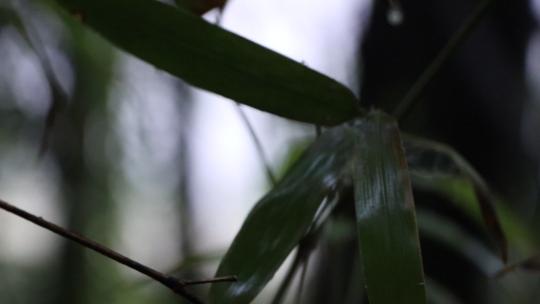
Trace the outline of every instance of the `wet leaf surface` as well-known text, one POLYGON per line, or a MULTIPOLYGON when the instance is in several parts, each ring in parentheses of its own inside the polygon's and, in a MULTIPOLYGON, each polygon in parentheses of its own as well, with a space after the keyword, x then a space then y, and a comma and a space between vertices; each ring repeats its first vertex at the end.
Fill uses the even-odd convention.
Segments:
POLYGON ((358 116, 357 100, 351 91, 338 82, 303 65, 253 42, 209 23, 186 9, 178 8, 151 0, 55 0, 69 13, 84 24, 96 31, 115 45, 155 66, 183 79, 193 85, 267 112, 300 121, 325 125, 334 125, 358 116))
POLYGON ((405 157, 397 124, 393 119, 384 113, 374 112, 358 124, 355 150, 356 162, 353 175, 355 192, 356 217, 360 247, 361 258, 365 276, 368 299, 371 304, 394 303, 426 303, 425 287, 413 196, 405 157))
POLYGON ((248 303, 253 299, 272 277, 284 260, 307 232, 312 224, 318 211, 329 194, 338 190, 351 165, 350 161, 354 138, 354 134, 350 127, 345 126, 332 129, 325 133, 307 150, 279 183, 265 196, 257 203, 248 216, 219 267, 216 276, 229 275, 235 275, 239 280, 235 283, 227 283, 212 285, 211 296, 212 303, 248 303))

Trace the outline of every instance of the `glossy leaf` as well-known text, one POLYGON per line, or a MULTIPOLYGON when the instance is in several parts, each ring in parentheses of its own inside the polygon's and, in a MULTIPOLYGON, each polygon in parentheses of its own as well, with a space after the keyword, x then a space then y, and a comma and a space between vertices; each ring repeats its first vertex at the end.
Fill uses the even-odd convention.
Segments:
POLYGON ((124 50, 180 78, 193 85, 270 113, 301 121, 326 125, 334 125, 359 115, 356 106, 357 100, 353 93, 338 82, 286 57, 209 23, 187 10, 168 5, 152 0, 54 0, 78 19, 124 50))
POLYGON ((414 203, 405 156, 396 122, 386 114, 375 112, 359 122, 356 140, 356 163, 353 176, 354 182, 356 216, 362 264, 364 269, 368 299, 371 304, 401 303, 413 304, 426 303, 424 280, 414 203))
POLYGON ((502 260, 506 262, 508 254, 507 241, 495 209, 496 199, 487 184, 470 164, 454 150, 449 147, 438 143, 409 136, 404 140, 411 173, 415 185, 443 193, 453 198, 459 202, 475 202, 476 204, 469 204, 463 207, 481 216, 491 237, 495 240, 499 248, 502 260))
POLYGON ((253 299, 272 277, 284 260, 307 232, 313 221, 325 198, 339 187, 350 166, 351 152, 354 141, 354 136, 350 127, 343 126, 332 129, 321 136, 302 156, 279 183, 264 197, 257 203, 248 216, 219 267, 216 276, 229 275, 234 275, 238 277, 238 282, 217 284, 213 285, 211 291, 212 303, 248 303, 253 299))

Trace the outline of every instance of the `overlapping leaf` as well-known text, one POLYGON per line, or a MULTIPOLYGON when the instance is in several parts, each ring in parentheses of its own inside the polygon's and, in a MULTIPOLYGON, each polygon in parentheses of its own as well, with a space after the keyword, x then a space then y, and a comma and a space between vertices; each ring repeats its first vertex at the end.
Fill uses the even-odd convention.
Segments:
POLYGON ((338 188, 349 169, 352 150, 354 143, 354 135, 350 127, 342 126, 328 131, 319 138, 314 145, 309 148, 274 189, 259 201, 249 214, 220 265, 216 275, 235 275, 239 278, 237 282, 212 285, 211 293, 212 303, 230 303, 241 304, 250 302, 272 277, 278 268, 308 230, 312 223, 316 214, 327 195, 338 188))
POLYGON ((394 120, 385 114, 374 112, 357 126, 356 149, 355 147, 356 163, 353 176, 354 180, 356 216, 362 264, 364 269, 368 299, 371 304, 401 303, 414 304, 426 303, 426 299, 422 263, 415 214, 415 209, 406 161, 397 125, 394 120))
POLYGON ((507 241, 495 209, 495 199, 493 194, 479 174, 456 151, 442 144, 409 136, 404 139, 412 178, 415 185, 427 190, 443 193, 458 202, 467 202, 462 207, 474 214, 478 214, 483 220, 489 233, 498 245, 502 260, 506 262, 507 258, 507 241))
POLYGON ((352 92, 336 81, 284 56, 209 23, 191 12, 152 0, 55 0, 60 5, 117 46, 150 63, 183 79, 193 85, 256 108, 285 117, 301 121, 326 125, 334 125, 357 116, 356 99, 352 92))

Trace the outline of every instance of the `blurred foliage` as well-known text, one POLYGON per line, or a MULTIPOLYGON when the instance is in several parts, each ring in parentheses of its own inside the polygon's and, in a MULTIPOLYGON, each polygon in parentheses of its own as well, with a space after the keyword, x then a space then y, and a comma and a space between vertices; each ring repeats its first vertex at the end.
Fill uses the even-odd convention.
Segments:
MULTIPOLYGON (((410 283, 414 288, 402 288, 400 297, 423 298, 424 280, 428 303, 537 303, 540 296, 538 265, 540 221, 538 172, 540 159, 526 143, 540 142, 537 132, 525 132, 524 112, 538 102, 527 87, 525 54, 529 37, 535 27, 528 1, 498 1, 471 37, 446 64, 399 127, 403 131, 443 142, 447 145, 405 136, 404 151, 400 140, 388 135, 389 129, 399 132, 393 123, 374 124, 372 114, 366 118, 351 90, 326 76, 205 21, 197 16, 213 8, 221 8, 225 1, 176 1, 177 7, 151 0, 121 1, 62 0, 56 1, 11 0, 0 3, 0 189, 7 194, 6 185, 28 168, 10 165, 16 155, 42 172, 51 188, 41 192, 28 185, 16 190, 56 208, 62 225, 114 248, 119 245, 123 212, 135 207, 121 205, 120 198, 130 187, 139 188, 132 175, 150 176, 148 167, 129 160, 129 137, 159 151, 141 129, 118 130, 127 113, 116 100, 123 55, 116 46, 192 84, 277 115, 312 123, 333 125, 355 117, 361 120, 326 129, 309 145, 304 142, 291 145, 280 169, 280 181, 255 205, 227 253, 207 255, 194 250, 199 237, 194 228, 192 198, 197 195, 189 182, 193 157, 187 147, 194 134, 190 130, 192 107, 186 84, 174 82, 176 106, 168 114, 181 121, 172 155, 157 174, 163 178, 145 185, 157 192, 172 188, 177 222, 181 222, 174 250, 184 260, 172 272, 182 277, 197 277, 214 270, 223 255, 217 274, 238 276, 240 282, 195 288, 195 292, 218 303, 298 303, 382 303, 396 303, 397 293, 387 292, 410 283), (497 256, 508 242, 509 264, 505 266, 497 256), (415 208, 423 262, 414 261, 419 254, 415 208), (409 173, 413 182, 415 203, 412 202, 409 173), (281 279, 283 284, 278 289, 272 284, 281 279)), ((374 1, 365 39, 358 41, 361 77, 360 103, 364 109, 373 107, 390 112, 476 3, 464 0, 443 2, 423 0, 419 1, 374 1), (404 23, 388 22, 388 9, 403 11, 404 23)), ((30 264, 11 258, 0 242, 0 303, 176 303, 184 301, 150 281, 129 277, 119 266, 72 243, 63 241, 51 252, 30 264)), ((0 221, 0 241, 10 228, 0 221)), ((143 241, 138 234, 129 237, 143 241)), ((148 214, 135 215, 144 220, 148 214)), ((137 189, 134 197, 145 191, 137 189)))

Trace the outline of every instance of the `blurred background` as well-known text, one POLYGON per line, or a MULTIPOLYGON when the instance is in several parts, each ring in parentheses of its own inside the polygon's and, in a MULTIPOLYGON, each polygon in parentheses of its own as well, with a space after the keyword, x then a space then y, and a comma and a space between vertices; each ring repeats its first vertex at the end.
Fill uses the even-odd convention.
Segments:
MULTIPOLYGON (((274 173, 280 177, 294 158, 315 136, 315 127, 284 119, 246 107, 210 93, 198 90, 112 46, 93 32, 81 27, 68 27, 63 16, 40 0, 1 0, 0 5, 0 198, 28 211, 83 234, 149 266, 187 278, 210 277, 252 205, 271 188, 263 162, 240 111, 247 115, 262 145, 265 158, 274 173)), ((539 191, 540 149, 540 0, 498 1, 473 34, 445 66, 400 126, 406 131, 451 144, 474 165, 505 202, 506 211, 516 218, 520 233, 527 234, 528 244, 510 250, 515 261, 536 253, 540 229, 539 191)), ((230 0, 221 18, 221 26, 279 52, 344 83, 359 95, 364 106, 391 110, 479 1, 468 0, 440 1, 299 0, 230 0)), ((136 273, 5 212, 0 212, 0 303, 178 303, 182 300, 136 273)), ((479 228, 444 199, 419 191, 416 195, 420 213, 422 249, 434 303, 538 303, 540 296, 540 274, 516 272, 496 281, 474 262, 491 260, 495 254, 479 228), (433 231, 446 235, 461 232, 475 243, 467 252, 449 249, 433 231)), ((356 249, 347 222, 335 222, 327 239, 321 241, 309 268, 303 299, 305 303, 362 303, 361 281, 350 271, 356 249), (350 288, 342 282, 358 283, 358 288, 350 288)), ((283 269, 256 302, 268 303, 282 276, 283 269)), ((219 12, 211 11, 203 17, 214 23, 219 12)))

